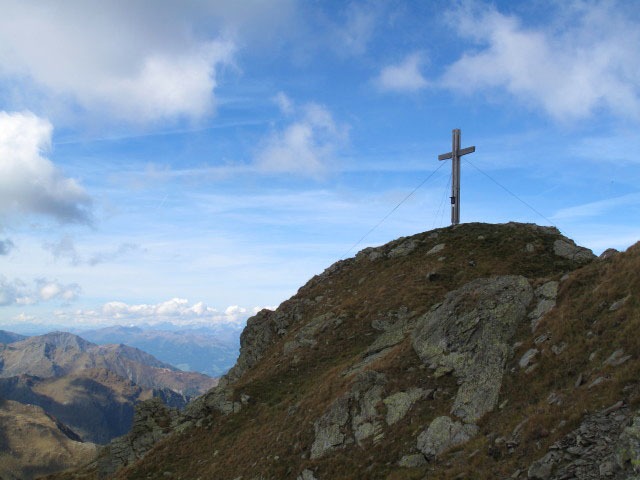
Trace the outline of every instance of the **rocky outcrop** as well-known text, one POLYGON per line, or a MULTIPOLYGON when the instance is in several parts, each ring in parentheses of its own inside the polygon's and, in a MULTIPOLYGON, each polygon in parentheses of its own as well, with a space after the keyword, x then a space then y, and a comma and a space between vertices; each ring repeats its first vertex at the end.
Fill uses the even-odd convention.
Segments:
POLYGON ((510 342, 521 320, 525 317, 527 307, 532 298, 532 289, 527 279, 521 276, 503 276, 492 278, 475 280, 457 290, 448 293, 443 301, 418 321, 414 332, 412 345, 421 360, 435 371, 436 376, 453 372, 461 383, 450 412, 467 423, 474 423, 496 406, 505 366, 510 354, 510 342))
POLYGON ((640 411, 633 412, 621 401, 608 408, 584 418, 579 427, 551 446, 546 454, 530 466, 527 472, 528 479, 549 480, 559 480, 573 478, 581 480, 608 478, 615 480, 626 480, 640 478, 640 411))
POLYGON ((335 400, 323 416, 314 423, 315 438, 311 448, 311 459, 319 458, 332 450, 355 442, 360 446, 365 439, 372 437, 374 441, 382 436, 382 416, 378 406, 381 401, 382 392, 386 379, 384 375, 373 371, 364 371, 357 375, 352 389, 345 395, 335 400))
POLYGON ((534 309, 529 313, 529 317, 531 320, 531 329, 534 333, 543 316, 555 307, 557 297, 559 282, 555 281, 551 281, 543 284, 535 290, 535 296, 537 300, 537 303, 534 309))
POLYGON ((171 432, 172 428, 176 426, 179 414, 177 410, 167 407, 158 397, 141 403, 136 406, 133 425, 129 433, 112 441, 109 445, 105 446, 100 453, 96 462, 97 468, 101 478, 112 474, 121 467, 128 465, 143 457, 156 442, 171 432))
POLYGON ((417 448, 424 454, 427 459, 432 459, 441 453, 456 445, 466 442, 478 433, 478 427, 474 425, 453 421, 449 416, 441 416, 433 420, 427 429, 418 436, 417 443, 417 448))
POLYGON ((429 396, 433 391, 432 389, 412 388, 407 391, 398 392, 387 397, 383 401, 383 402, 387 409, 386 420, 387 425, 391 425, 401 420, 406 415, 416 402, 429 396))
POLYGON ((555 241, 553 245, 554 253, 559 256, 580 263, 588 263, 596 258, 592 251, 586 248, 578 246, 571 240, 565 237, 562 238, 555 241))

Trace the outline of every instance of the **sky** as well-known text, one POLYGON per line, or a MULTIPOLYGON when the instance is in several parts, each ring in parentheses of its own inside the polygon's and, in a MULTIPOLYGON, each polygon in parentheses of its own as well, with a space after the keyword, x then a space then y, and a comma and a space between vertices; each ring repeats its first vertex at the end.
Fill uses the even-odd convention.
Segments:
POLYGON ((609 247, 623 250, 640 239, 640 1, 381 1, 246 0, 242 2, 139 0, 40 2, 28 0, 0 0, 0 326, 52 325, 97 327, 116 324, 239 325, 260 308, 278 306, 314 275, 363 248, 449 224, 450 162, 438 162, 437 155, 451 150, 451 129, 461 128, 462 147, 474 145, 477 152, 462 158, 461 222, 532 222, 556 226, 566 235, 597 253, 609 247), (423 185, 380 224, 381 220, 424 181, 423 185))

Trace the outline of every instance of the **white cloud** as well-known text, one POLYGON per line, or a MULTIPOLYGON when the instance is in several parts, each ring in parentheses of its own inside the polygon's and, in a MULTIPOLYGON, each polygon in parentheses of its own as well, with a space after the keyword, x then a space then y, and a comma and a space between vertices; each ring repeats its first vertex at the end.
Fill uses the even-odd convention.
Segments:
POLYGON ((375 83, 380 90, 403 92, 414 92, 427 87, 429 83, 419 70, 423 62, 423 56, 419 53, 414 53, 407 56, 401 63, 387 66, 383 68, 379 76, 375 79, 375 83))
MULTIPOLYGON (((348 136, 347 127, 336 124, 331 114, 324 106, 313 103, 309 103, 301 108, 295 110, 298 114, 297 118, 283 129, 272 133, 263 143, 263 148, 255 158, 258 168, 265 172, 284 172, 297 174, 305 176, 316 177, 323 175, 326 171, 329 163, 333 161, 337 148, 345 142, 348 136)), ((289 108, 294 109, 290 101, 289 108)))
POLYGON ((36 304, 42 301, 62 300, 66 303, 77 299, 81 291, 80 285, 74 283, 65 285, 55 280, 39 279, 35 280, 33 287, 29 287, 26 283, 19 279, 15 279, 11 281, 0 275, 0 306, 21 305, 31 305, 36 304))
POLYGON ((66 177, 42 154, 49 149, 51 144, 52 126, 48 121, 28 112, 20 113, 9 113, 0 111, 0 214, 40 214, 50 216, 61 222, 91 223, 91 199, 77 181, 66 177))
POLYGON ((274 101, 277 105, 282 113, 286 115, 290 115, 294 112, 294 108, 292 100, 283 92, 278 92, 278 94, 274 97, 274 101))
POLYGON ((470 39, 477 45, 448 68, 439 82, 441 86, 469 93, 489 89, 503 90, 527 104, 542 108, 546 113, 559 120, 568 120, 587 117, 597 109, 604 108, 617 115, 638 118, 640 114, 640 58, 637 53, 640 49, 640 25, 624 12, 617 1, 593 3, 574 3, 564 9, 558 7, 554 13, 555 21, 538 27, 525 27, 517 17, 500 13, 493 7, 471 2, 466 3, 452 15, 452 28, 457 28, 459 35, 470 39))
POLYGON ((229 326, 242 327, 248 317, 260 311, 261 307, 249 309, 235 305, 227 307, 223 312, 210 307, 201 302, 191 304, 187 299, 173 298, 173 299, 155 304, 128 304, 124 302, 116 301, 107 302, 100 308, 96 310, 77 310, 73 312, 58 312, 56 321, 70 323, 78 325, 101 325, 122 324, 133 325, 146 324, 171 323, 178 326, 200 325, 205 326, 229 326))
POLYGON ((235 46, 232 41, 221 37, 203 37, 193 31, 198 22, 209 20, 220 13, 197 2, 180 3, 144 1, 140 2, 97 2, 69 1, 53 6, 34 1, 4 1, 0 18, 0 77, 30 82, 33 89, 49 99, 55 99, 64 104, 71 100, 85 109, 133 122, 148 122, 179 117, 197 118, 209 113, 214 105, 214 92, 220 67, 232 62, 235 46))

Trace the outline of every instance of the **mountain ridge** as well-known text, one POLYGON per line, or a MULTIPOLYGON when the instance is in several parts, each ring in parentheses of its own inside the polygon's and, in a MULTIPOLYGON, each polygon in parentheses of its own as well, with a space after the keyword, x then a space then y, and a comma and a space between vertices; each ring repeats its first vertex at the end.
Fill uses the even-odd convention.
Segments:
POLYGON ((215 385, 216 380, 197 372, 183 372, 169 364, 159 361, 154 357, 138 349, 121 344, 100 346, 87 341, 79 336, 66 332, 55 331, 44 335, 31 337, 6 345, 0 345, 0 377, 9 377, 24 374, 33 375, 44 378, 49 377, 56 377, 92 368, 104 368, 147 388, 168 388, 186 396, 198 395, 215 385))
POLYGON ((274 311, 264 310, 249 319, 243 332, 239 360, 214 389, 193 401, 180 414, 140 403, 139 420, 130 433, 106 446, 91 466, 75 473, 81 478, 144 478, 165 475, 170 478, 331 479, 385 478, 390 479, 598 478, 601 472, 614 479, 627 479, 640 463, 640 335, 637 320, 640 316, 640 242, 622 253, 610 252, 599 259, 551 227, 511 223, 502 225, 464 224, 402 238, 380 247, 364 249, 352 258, 338 262, 310 280, 274 311), (133 442, 147 442, 150 450, 126 448, 133 442), (610 436, 597 434, 597 424, 611 432, 610 436))

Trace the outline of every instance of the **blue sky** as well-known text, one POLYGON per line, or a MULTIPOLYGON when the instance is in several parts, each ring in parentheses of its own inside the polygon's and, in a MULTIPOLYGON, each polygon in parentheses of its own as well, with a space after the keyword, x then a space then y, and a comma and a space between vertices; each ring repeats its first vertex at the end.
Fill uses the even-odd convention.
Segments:
MULTIPOLYGON (((277 305, 315 274, 332 264, 440 165, 436 155, 450 151, 452 128, 462 129, 462 146, 477 146, 462 165, 461 221, 554 223, 565 234, 598 253, 608 247, 624 249, 640 239, 640 1, 511 2, 379 1, 330 2, 285 0, 231 2, 173 1, 40 2, 0 0, 0 321, 0 325, 39 323, 71 326, 150 323, 238 325, 257 308, 277 305), (486 173, 543 215, 544 219, 491 181, 486 173)), ((349 254, 402 236, 449 225, 448 163, 349 254)))

